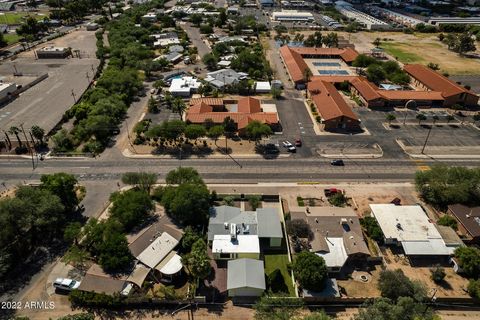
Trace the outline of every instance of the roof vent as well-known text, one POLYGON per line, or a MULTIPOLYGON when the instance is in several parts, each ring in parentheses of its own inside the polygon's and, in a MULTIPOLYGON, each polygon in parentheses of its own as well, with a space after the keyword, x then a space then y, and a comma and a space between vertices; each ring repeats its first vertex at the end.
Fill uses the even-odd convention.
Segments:
POLYGON ((224 227, 227 231, 229 228, 229 223, 227 222, 224 223, 224 227))
POLYGON ((231 225, 230 223, 230 232, 231 240, 236 240, 237 238, 237 231, 236 224, 232 223, 231 225))

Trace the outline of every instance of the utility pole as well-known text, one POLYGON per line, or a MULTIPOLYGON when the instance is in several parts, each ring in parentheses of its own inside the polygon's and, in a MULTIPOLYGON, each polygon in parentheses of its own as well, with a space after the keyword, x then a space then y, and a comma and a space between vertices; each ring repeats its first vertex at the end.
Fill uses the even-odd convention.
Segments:
POLYGON ((72 98, 73 96, 74 104, 76 104, 77 103, 75 93, 73 89, 71 91, 72 98))
POLYGON ((430 134, 433 128, 433 125, 431 125, 429 130, 422 149, 421 152, 421 154, 423 154, 427 144, 430 134))
POLYGON ((22 123, 20 126, 24 135, 26 143, 29 149, 31 154, 32 166, 32 170, 35 170, 34 153, 34 148, 32 148, 26 134, 22 123))

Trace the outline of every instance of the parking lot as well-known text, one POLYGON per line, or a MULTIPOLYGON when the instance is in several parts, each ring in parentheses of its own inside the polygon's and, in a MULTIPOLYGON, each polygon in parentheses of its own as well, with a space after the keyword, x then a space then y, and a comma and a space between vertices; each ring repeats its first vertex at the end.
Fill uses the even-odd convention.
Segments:
POLYGON ((65 111, 69 109, 80 97, 87 88, 99 63, 95 56, 96 49, 94 32, 82 31, 76 31, 61 38, 49 42, 45 45, 61 46, 70 47, 74 50, 79 49, 81 58, 53 59, 45 59, 35 60, 33 50, 20 54, 16 60, 5 61, 0 67, 0 75, 7 76, 12 75, 15 69, 24 75, 37 75, 48 73, 48 78, 22 93, 14 100, 0 109, 0 130, 8 131, 10 127, 23 125, 26 129, 36 125, 40 126, 47 132, 54 128, 61 118, 65 111))

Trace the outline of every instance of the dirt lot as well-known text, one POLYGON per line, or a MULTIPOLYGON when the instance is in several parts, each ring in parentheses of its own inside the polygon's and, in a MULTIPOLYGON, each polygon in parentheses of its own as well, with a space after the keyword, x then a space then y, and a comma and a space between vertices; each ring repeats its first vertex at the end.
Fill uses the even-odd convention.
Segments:
POLYGON ((338 285, 345 290, 346 295, 350 297, 376 297, 380 296, 380 292, 377 287, 379 276, 381 270, 380 266, 376 266, 376 269, 367 273, 368 272, 359 272, 367 275, 368 281, 363 282, 356 277, 355 272, 352 275, 352 279, 346 280, 337 280, 338 285))
POLYGON ((439 285, 434 283, 430 278, 430 268, 426 267, 411 267, 407 259, 403 257, 393 254, 391 250, 388 248, 382 251, 387 262, 387 269, 402 269, 406 276, 413 280, 418 280, 424 283, 428 291, 432 291, 435 287, 437 290, 436 296, 441 297, 470 297, 462 288, 466 288, 468 284, 468 280, 455 273, 452 268, 445 267, 446 277, 444 282, 439 285))
MULTIPOLYGON (((402 63, 416 63, 427 64, 431 62, 439 64, 442 72, 447 72, 452 75, 459 75, 480 74, 480 61, 473 59, 461 57, 457 54, 448 50, 446 46, 438 40, 437 33, 433 34, 423 34, 419 33, 413 34, 407 34, 399 32, 360 32, 356 33, 336 32, 341 37, 347 39, 355 45, 356 50, 362 53, 369 53, 374 46, 372 42, 377 38, 390 40, 381 42, 392 57, 397 56, 402 63)), ((307 36, 315 31, 300 32, 307 36)), ((478 45, 476 53, 480 53, 478 45)))

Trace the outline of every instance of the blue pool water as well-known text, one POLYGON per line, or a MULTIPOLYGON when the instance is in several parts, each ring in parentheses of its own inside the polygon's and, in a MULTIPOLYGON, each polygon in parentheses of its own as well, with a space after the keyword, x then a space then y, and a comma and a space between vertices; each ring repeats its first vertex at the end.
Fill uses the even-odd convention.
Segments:
POLYGON ((348 75, 349 73, 347 71, 343 70, 318 70, 319 74, 322 75, 348 75))
POLYGON ((323 66, 330 67, 339 67, 341 66, 340 63, 334 62, 313 62, 312 64, 317 67, 323 66))

